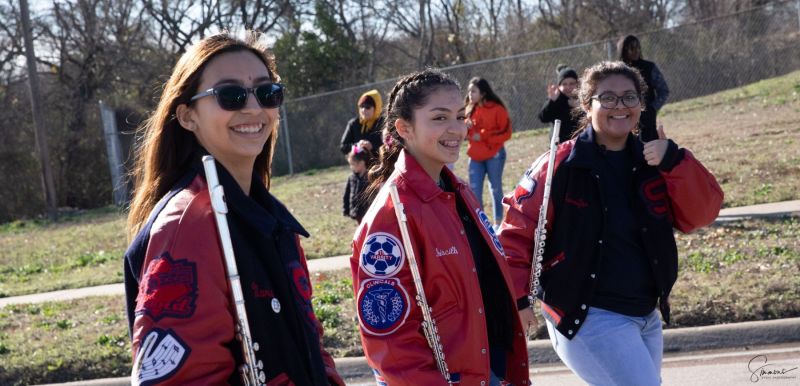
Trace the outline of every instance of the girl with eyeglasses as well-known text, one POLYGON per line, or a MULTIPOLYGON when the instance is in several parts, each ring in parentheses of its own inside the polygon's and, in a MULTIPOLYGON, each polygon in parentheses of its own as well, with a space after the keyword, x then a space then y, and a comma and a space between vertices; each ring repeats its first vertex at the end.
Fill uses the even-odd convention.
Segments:
POLYGON ((273 150, 277 139, 278 111, 284 96, 273 58, 267 51, 259 33, 247 31, 242 37, 223 32, 206 38, 191 46, 180 58, 168 80, 155 111, 143 125, 134 168, 135 190, 128 217, 128 234, 131 244, 125 255, 124 269, 128 318, 134 359, 132 384, 242 384, 239 369, 246 351, 236 340, 236 313, 201 158, 208 153, 216 159, 216 168, 227 206, 227 218, 253 344, 249 345, 261 367, 253 369, 262 383, 305 385, 343 385, 331 358, 321 347, 322 330, 311 306, 311 284, 299 237, 309 234, 269 191, 273 150))
POLYGON ((677 277, 678 259, 673 228, 686 233, 711 223, 717 217, 723 198, 723 192, 712 174, 687 150, 666 137, 661 127, 658 139, 643 144, 634 134, 642 112, 642 95, 647 91, 639 72, 621 62, 601 62, 587 69, 582 77, 579 99, 586 116, 581 123, 582 132, 578 137, 557 146, 550 201, 542 203, 550 152, 535 161, 513 193, 506 197, 507 213, 499 235, 515 280, 516 296, 523 324, 534 324, 535 316, 529 300, 534 239, 541 205, 548 205, 545 246, 540 272, 538 297, 553 347, 563 362, 589 385, 659 385, 663 344, 661 318, 669 322, 669 295, 677 277))

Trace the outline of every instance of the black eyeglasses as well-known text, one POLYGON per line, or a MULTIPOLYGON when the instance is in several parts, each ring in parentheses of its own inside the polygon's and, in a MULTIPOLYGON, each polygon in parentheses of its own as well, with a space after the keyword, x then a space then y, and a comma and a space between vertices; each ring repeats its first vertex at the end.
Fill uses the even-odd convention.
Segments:
POLYGON ((610 109, 616 108, 621 100, 623 105, 626 107, 631 108, 639 106, 641 102, 639 94, 633 93, 627 93, 622 96, 618 96, 613 93, 608 92, 600 95, 596 95, 591 97, 591 99, 597 100, 603 108, 610 109))
POLYGON ((285 87, 279 83, 272 83, 257 86, 252 88, 248 88, 237 85, 225 85, 209 89, 197 94, 191 98, 191 102, 207 96, 214 95, 220 107, 225 110, 230 111, 237 111, 242 109, 246 106, 248 94, 252 92, 261 108, 277 108, 282 104, 283 100, 285 87))

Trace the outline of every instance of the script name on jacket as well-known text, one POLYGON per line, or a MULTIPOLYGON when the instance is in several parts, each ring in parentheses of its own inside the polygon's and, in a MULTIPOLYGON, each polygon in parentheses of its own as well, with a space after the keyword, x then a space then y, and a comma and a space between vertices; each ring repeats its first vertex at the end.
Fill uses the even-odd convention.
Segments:
POLYGON ((452 246, 448 249, 444 250, 438 249, 440 248, 435 248, 435 253, 437 257, 440 257, 450 255, 454 255, 458 254, 458 249, 454 246, 452 246))

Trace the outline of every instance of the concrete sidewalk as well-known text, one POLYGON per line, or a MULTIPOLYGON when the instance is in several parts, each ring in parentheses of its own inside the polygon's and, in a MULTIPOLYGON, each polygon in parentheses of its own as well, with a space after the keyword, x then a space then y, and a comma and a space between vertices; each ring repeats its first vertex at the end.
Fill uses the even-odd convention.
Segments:
MULTIPOLYGON (((673 329, 664 330, 664 343, 665 361, 669 361, 671 357, 683 356, 687 353, 727 348, 741 348, 782 343, 800 342, 800 318, 790 318, 777 320, 737 323, 700 327, 673 329)), ((372 375, 372 372, 364 357, 336 358, 337 370, 346 381, 361 380, 372 375)), ((549 340, 536 340, 528 342, 528 350, 531 365, 561 363, 553 350, 549 340)), ((131 380, 127 377, 65 383, 59 385, 102 385, 115 386, 128 385, 131 380)))
POLYGON ((800 200, 762 204, 732 208, 722 209, 716 222, 734 221, 748 218, 763 217, 778 217, 786 215, 800 214, 800 200))
MULTIPOLYGON (((66 290, 4 298, 0 298, 0 308, 12 304, 38 303, 48 301, 59 301, 68 300, 90 296, 105 296, 124 295, 124 286, 120 283, 100 286, 66 290)), ((762 217, 777 217, 787 215, 800 215, 800 200, 782 202, 723 209, 716 222, 734 221, 747 218, 762 217)), ((310 272, 315 273, 349 268, 349 255, 338 256, 308 260, 310 272)))
MULTIPOLYGON (((62 301, 82 298, 92 296, 123 296, 125 291, 122 283, 83 288, 71 289, 42 293, 2 298, 0 298, 0 308, 13 304, 21 304, 40 303, 50 301, 62 301)), ((343 269, 349 269, 349 256, 345 255, 332 257, 315 259, 308 262, 310 272, 322 272, 343 269)))

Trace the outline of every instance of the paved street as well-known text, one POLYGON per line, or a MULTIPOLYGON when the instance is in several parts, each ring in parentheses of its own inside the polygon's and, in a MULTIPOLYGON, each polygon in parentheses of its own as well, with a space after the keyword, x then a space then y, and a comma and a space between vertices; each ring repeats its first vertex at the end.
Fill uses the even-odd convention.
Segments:
MULTIPOLYGON (((775 386, 800 386, 800 344, 779 345, 697 352, 689 354, 671 354, 665 358, 662 374, 664 386, 734 386, 738 385, 775 386), (759 368, 772 372, 784 370, 787 372, 782 377, 774 375, 761 375, 759 368), (750 367, 752 371, 748 371, 748 365, 751 360, 750 367)), ((535 365, 530 374, 534 386, 583 386, 587 385, 560 363, 547 365, 535 365)), ((374 385, 374 379, 363 378, 348 381, 348 385, 361 386, 374 385)))

